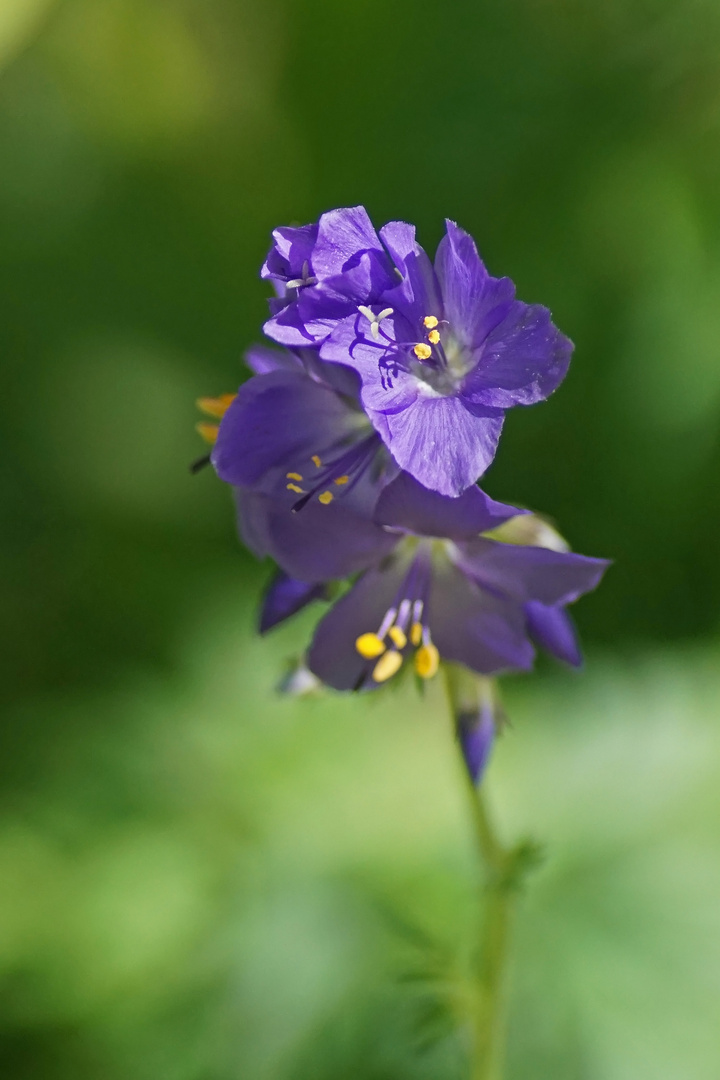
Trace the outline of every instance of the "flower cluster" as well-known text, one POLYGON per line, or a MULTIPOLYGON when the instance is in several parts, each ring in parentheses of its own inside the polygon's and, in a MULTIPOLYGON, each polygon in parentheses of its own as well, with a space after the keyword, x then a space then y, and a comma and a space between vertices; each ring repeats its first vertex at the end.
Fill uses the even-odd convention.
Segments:
POLYGON ((276 344, 252 348, 245 358, 254 375, 233 395, 199 401, 200 408, 221 423, 198 425, 213 447, 210 459, 219 477, 234 489, 241 537, 259 557, 271 556, 280 568, 263 601, 260 629, 265 632, 315 600, 328 598, 328 583, 349 578, 352 583, 320 621, 306 657, 308 676, 338 690, 370 690, 411 668, 420 681, 433 678, 443 663, 477 672, 477 708, 463 711, 457 729, 474 780, 483 766, 499 714, 487 676, 531 668, 536 644, 572 665, 581 660, 567 605, 598 584, 608 562, 571 553, 562 538, 537 515, 493 500, 476 484, 494 459, 507 408, 541 402, 557 388, 567 371, 573 344, 553 325, 548 309, 518 301, 511 280, 489 275, 470 236, 449 220, 433 263, 416 241, 414 226, 393 221, 376 232, 363 207, 326 212, 315 225, 279 228, 261 273, 275 288, 264 333, 276 344))

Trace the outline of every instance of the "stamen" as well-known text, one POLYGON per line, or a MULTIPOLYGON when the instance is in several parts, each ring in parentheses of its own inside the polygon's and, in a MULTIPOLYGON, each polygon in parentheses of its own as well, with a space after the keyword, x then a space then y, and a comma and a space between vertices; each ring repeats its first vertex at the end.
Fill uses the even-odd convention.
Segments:
POLYGON ((403 631, 405 630, 411 606, 411 602, 408 598, 404 598, 401 602, 399 606, 397 620, 397 624, 403 631))
POLYGON ((397 625, 393 625, 388 629, 388 634, 398 650, 404 649, 407 643, 407 637, 403 630, 397 625))
POLYGON ((426 360, 431 356, 432 350, 430 346, 424 343, 419 343, 415 345, 413 350, 416 356, 420 360, 426 360))
POLYGON ((221 419, 235 398, 236 394, 224 394, 215 398, 207 397, 203 397, 196 400, 196 406, 204 413, 217 419, 221 419))
POLYGON ((330 456, 330 460, 323 461, 318 454, 312 458, 315 467, 319 470, 314 476, 305 478, 310 490, 292 506, 292 512, 300 512, 310 500, 318 496, 322 505, 328 505, 334 498, 346 495, 360 482, 374 459, 377 449, 377 436, 370 435, 342 450, 338 456, 330 456))
POLYGON ((194 426, 199 435, 208 443, 212 445, 216 442, 219 430, 219 425, 205 422, 199 422, 194 426))
POLYGON ((397 612, 395 608, 390 608, 385 614, 377 635, 380 639, 384 639, 390 627, 395 620, 397 612))
POLYGON ((303 481, 303 476, 296 472, 289 472, 285 475, 287 479, 298 481, 303 481))
POLYGON ((429 342, 434 345, 438 344, 440 340, 440 332, 434 329, 429 332, 428 337, 429 342))
POLYGON ((386 647, 379 635, 369 632, 362 635, 356 639, 355 646, 358 653, 365 659, 373 659, 381 655, 386 651, 386 647))
POLYGON ((438 324, 438 318, 432 315, 429 315, 424 318, 423 322, 425 327, 430 330, 434 329, 438 324))
POLYGON ((420 645, 422 640, 423 632, 422 624, 418 622, 414 622, 411 627, 410 634, 410 640, 413 646, 416 647, 420 645))
POLYGON ((419 676, 424 679, 430 679, 437 673, 439 666, 439 652, 435 645, 429 642, 420 647, 416 653, 414 662, 416 671, 419 676))
POLYGON ((402 653, 395 651, 388 651, 379 659, 372 672, 372 677, 375 682, 381 683, 391 678, 399 669, 402 665, 403 661, 402 653))
POLYGON ((302 488, 297 485, 293 483, 286 484, 286 489, 298 494, 307 494, 302 488))

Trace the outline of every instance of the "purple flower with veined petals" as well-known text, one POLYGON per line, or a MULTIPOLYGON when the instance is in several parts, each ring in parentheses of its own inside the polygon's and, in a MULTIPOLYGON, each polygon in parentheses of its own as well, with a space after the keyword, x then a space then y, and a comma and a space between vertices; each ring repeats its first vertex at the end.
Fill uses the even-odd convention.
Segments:
POLYGON ((399 471, 358 403, 358 376, 349 369, 321 361, 316 350, 282 350, 257 347, 249 351, 245 359, 256 375, 243 384, 223 415, 210 459, 220 477, 235 489, 240 532, 247 546, 260 558, 271 554, 292 577, 316 582, 344 577, 365 568, 380 550, 391 550, 395 539, 373 520, 374 507, 382 489, 399 471), (322 573, 313 575, 308 570, 322 564, 322 573))
POLYGON ((271 281, 278 297, 270 302, 271 309, 275 314, 296 300, 301 290, 315 284, 317 280, 312 273, 312 253, 317 237, 317 225, 307 225, 298 227, 280 227, 273 231, 274 243, 261 269, 260 276, 271 281))
MULTIPOLYGON (((326 684, 340 690, 372 689, 393 677, 409 658, 421 679, 435 675, 441 659, 456 662, 484 675, 531 668, 534 656, 533 639, 562 659, 574 661, 559 637, 548 632, 535 617, 538 610, 556 623, 567 619, 564 607, 598 584, 608 562, 541 546, 503 542, 493 537, 523 512, 491 500, 476 486, 454 499, 431 492, 403 473, 381 492, 374 517, 395 538, 391 552, 384 546, 351 588, 320 622, 308 654, 308 668, 326 684)), ((319 580, 322 568, 318 560, 315 580, 319 580)))
POLYGON ((328 334, 333 322, 357 310, 357 305, 370 302, 395 286, 399 279, 398 272, 380 240, 364 208, 359 206, 329 211, 321 216, 317 225, 278 229, 273 232, 274 244, 261 271, 262 277, 271 279, 279 298, 269 300, 272 317, 263 327, 267 335, 279 343, 294 348, 318 344, 328 334), (325 320, 318 326, 317 318, 325 320))
POLYGON ((376 234, 362 206, 329 212, 320 219, 310 260, 313 281, 264 326, 267 334, 285 345, 321 344, 321 358, 354 368, 362 378, 362 405, 399 465, 427 487, 455 497, 481 477, 494 458, 506 408, 543 401, 555 390, 567 372, 573 344, 554 327, 548 309, 516 301, 512 281, 490 277, 470 236, 449 220, 433 265, 416 241, 414 226, 392 221, 376 234))

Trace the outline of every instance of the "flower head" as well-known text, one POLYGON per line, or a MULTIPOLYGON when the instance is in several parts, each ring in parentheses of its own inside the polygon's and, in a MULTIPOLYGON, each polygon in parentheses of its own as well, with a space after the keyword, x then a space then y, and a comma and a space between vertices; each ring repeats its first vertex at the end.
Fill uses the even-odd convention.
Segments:
POLYGON ((323 362, 314 350, 282 350, 259 347, 249 351, 246 362, 256 373, 225 405, 210 458, 220 478, 235 488, 240 531, 246 543, 258 556, 272 555, 292 577, 315 582, 340 578, 364 568, 378 551, 391 549, 393 541, 372 516, 381 489, 399 472, 358 403, 358 379, 353 371, 323 362))
POLYGON ((538 546, 503 542, 493 538, 493 530, 521 514, 516 508, 496 503, 475 486, 455 500, 429 492, 403 473, 379 496, 375 516, 395 539, 390 554, 386 548, 320 622, 308 654, 308 666, 325 683, 339 690, 371 689, 388 681, 408 663, 422 680, 434 677, 442 660, 455 662, 484 675, 531 668, 534 656, 533 639, 565 661, 577 662, 560 628, 567 626, 564 607, 598 584, 608 562, 538 546))
POLYGON ((481 477, 494 458, 506 408, 543 401, 559 385, 567 371, 573 344, 556 329, 546 308, 517 301, 511 279, 489 276, 470 235, 449 220, 433 265, 416 240, 414 226, 392 221, 376 233, 363 207, 333 211, 320 217, 309 261, 312 277, 264 327, 269 336, 286 345, 317 344, 323 359, 354 368, 361 377, 361 404, 398 464, 427 488, 455 497, 481 477))

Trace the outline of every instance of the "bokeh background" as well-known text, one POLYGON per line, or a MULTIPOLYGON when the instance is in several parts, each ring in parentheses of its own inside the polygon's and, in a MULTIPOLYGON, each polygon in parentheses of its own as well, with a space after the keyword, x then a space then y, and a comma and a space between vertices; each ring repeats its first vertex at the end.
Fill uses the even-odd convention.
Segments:
POLYGON ((588 663, 579 676, 549 665, 504 687, 513 726, 498 747, 486 783, 503 835, 533 834, 545 843, 545 859, 519 909, 510 1012, 509 1080, 716 1080, 720 1069, 720 496, 720 6, 716 0, 355 0, 0 0, 1 535, 0 1074, 15 1080, 459 1080, 467 1074, 463 1013, 478 881, 458 762, 437 688, 420 703, 409 688, 372 699, 279 699, 274 685, 311 630, 314 612, 262 642, 253 635, 255 601, 269 573, 238 548, 228 493, 210 472, 191 478, 186 465, 203 451, 194 431, 196 396, 232 391, 243 377, 242 351, 259 336, 267 292, 257 276, 274 225, 312 220, 331 207, 365 202, 375 221, 410 219, 433 250, 447 214, 473 233, 492 272, 512 275, 524 300, 546 303, 577 346, 569 379, 549 404, 511 413, 487 490, 549 513, 578 550, 616 560, 600 591, 577 607, 588 663))

